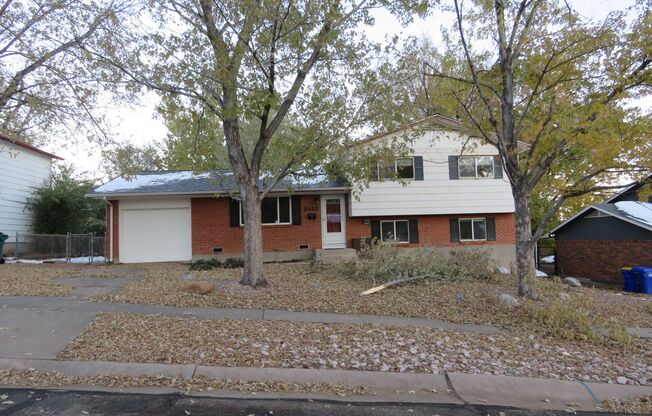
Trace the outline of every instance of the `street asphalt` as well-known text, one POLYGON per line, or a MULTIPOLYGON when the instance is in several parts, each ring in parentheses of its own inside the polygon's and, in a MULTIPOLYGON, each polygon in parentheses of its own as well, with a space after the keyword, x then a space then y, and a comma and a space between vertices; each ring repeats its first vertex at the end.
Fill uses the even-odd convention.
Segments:
MULTIPOLYGON (((103 392, 25 389, 0 389, 0 416, 37 415, 158 415, 179 415, 183 416, 202 415, 224 416, 228 415, 259 416, 318 416, 361 416, 365 415, 392 416, 404 415, 417 416, 543 416, 569 415, 564 411, 529 411, 503 407, 489 406, 445 404, 375 403, 351 403, 330 401, 285 399, 234 399, 186 396, 178 393, 160 394, 109 393, 103 392)), ((613 414, 600 412, 576 412, 577 415, 609 416, 613 414)))

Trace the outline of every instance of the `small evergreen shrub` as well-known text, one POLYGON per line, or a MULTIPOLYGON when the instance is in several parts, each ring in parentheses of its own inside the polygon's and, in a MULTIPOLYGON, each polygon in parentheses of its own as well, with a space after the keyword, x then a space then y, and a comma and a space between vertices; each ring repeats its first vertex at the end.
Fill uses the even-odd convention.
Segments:
POLYGON ((244 266, 244 260, 237 258, 228 258, 223 261, 215 258, 209 259, 202 259, 192 262, 190 266, 190 270, 203 271, 207 270, 211 270, 215 268, 239 268, 244 266))

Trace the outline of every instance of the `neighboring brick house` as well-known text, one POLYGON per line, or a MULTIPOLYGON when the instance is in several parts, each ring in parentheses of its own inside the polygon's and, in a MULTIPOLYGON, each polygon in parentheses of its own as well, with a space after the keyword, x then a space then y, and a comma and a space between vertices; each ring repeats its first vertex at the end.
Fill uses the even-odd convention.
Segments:
MULTIPOLYGON (((509 266, 514 260, 515 229, 513 197, 495 146, 465 135, 462 125, 455 120, 438 116, 427 119, 429 128, 420 129, 412 142, 412 156, 396 158, 392 166, 379 166, 378 178, 362 190, 344 181, 314 180, 306 184, 285 179, 269 193, 262 203, 263 241, 266 260, 308 259, 313 257, 315 250, 352 248, 359 239, 374 237, 406 247, 430 246, 448 251, 452 248, 486 247, 502 265, 509 266), (390 169, 401 181, 387 179, 386 169, 390 169)), ((243 254, 243 227, 233 174, 227 171, 198 172, 141 172, 129 179, 117 178, 97 188, 88 197, 106 199, 110 253, 112 260, 127 263, 161 261, 185 261, 205 257, 235 257, 243 254)), ((403 129, 367 140, 390 140, 407 129, 403 129)))
MULTIPOLYGON (((622 282, 621 267, 643 266, 652 267, 652 197, 642 202, 644 192, 640 191, 644 182, 628 188, 610 198, 602 204, 591 205, 551 231, 556 243, 556 271, 558 275, 588 278, 598 281, 618 283, 622 282)), ((647 178, 652 181, 652 174, 647 178)))

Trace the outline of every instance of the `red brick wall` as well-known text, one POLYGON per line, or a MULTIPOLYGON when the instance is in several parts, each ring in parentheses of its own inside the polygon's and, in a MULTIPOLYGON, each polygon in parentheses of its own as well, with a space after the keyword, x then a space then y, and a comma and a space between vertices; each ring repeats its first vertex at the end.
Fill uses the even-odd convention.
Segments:
MULTIPOLYGON (((409 216, 393 216, 373 217, 372 219, 377 220, 418 219, 419 240, 419 244, 402 244, 402 246, 449 246, 472 245, 515 244, 515 221, 513 213, 501 214, 447 215, 409 216), (496 231, 496 241, 463 242, 452 242, 450 234, 450 224, 449 220, 452 218, 478 218, 481 217, 491 217, 495 218, 496 231)), ((357 218, 349 218, 347 224, 347 245, 351 247, 351 240, 355 238, 371 237, 371 224, 364 224, 364 218, 355 217, 357 218)))
POLYGON ((620 267, 652 266, 652 240, 564 240, 556 239, 556 250, 557 272, 566 276, 584 277, 602 281, 621 282, 620 267))
MULTIPOLYGON (((419 244, 402 244, 402 246, 443 246, 515 244, 515 225, 513 213, 505 214, 482 214, 451 216, 447 215, 373 217, 380 220, 418 218, 419 244), (496 241, 454 243, 450 241, 450 231, 449 218, 494 217, 496 225, 496 241)), ((224 253, 240 253, 244 252, 243 241, 243 227, 230 227, 229 198, 204 197, 206 198, 191 198, 192 236, 192 255, 213 255, 213 247, 221 247, 224 253)), ((263 248, 265 252, 288 252, 299 251, 299 244, 308 244, 310 250, 321 248, 322 243, 319 195, 304 195, 301 200, 302 218, 302 225, 263 225, 263 248), (316 217, 315 221, 306 219, 308 212, 314 212, 316 217)), ((371 236, 371 224, 364 224, 364 219, 360 217, 354 218, 348 217, 346 224, 347 246, 352 248, 352 239, 371 236)), ((114 258, 119 259, 119 201, 110 201, 114 207, 114 258)), ((110 213, 107 206, 107 234, 110 229, 109 223, 110 213)))
MULTIPOLYGON (((243 227, 230 227, 229 204, 229 198, 195 198, 191 199, 192 219, 192 255, 211 255, 213 247, 222 247, 224 253, 243 253, 244 232, 243 227)), ((320 215, 319 211, 316 212, 316 220, 307 220, 306 208, 315 207, 319 210, 319 203, 314 204, 319 195, 306 195, 301 198, 302 218, 302 225, 263 225, 263 250, 267 252, 286 252, 299 251, 299 244, 309 244, 311 250, 321 248, 321 238, 320 215)))
POLYGON ((111 239, 113 239, 113 258, 118 260, 119 256, 119 246, 118 242, 119 230, 119 201, 116 200, 108 201, 108 202, 113 205, 113 237, 110 236, 111 230, 111 205, 107 204, 106 209, 106 236, 107 234, 105 253, 110 254, 110 249, 111 239))

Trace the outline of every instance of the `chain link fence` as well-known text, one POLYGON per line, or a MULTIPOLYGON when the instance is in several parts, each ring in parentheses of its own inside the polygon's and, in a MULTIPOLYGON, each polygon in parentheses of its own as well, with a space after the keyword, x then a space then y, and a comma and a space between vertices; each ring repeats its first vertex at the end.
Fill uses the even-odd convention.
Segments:
POLYGON ((538 241, 537 246, 536 254, 537 254, 536 260, 536 264, 538 269, 547 273, 550 275, 556 275, 556 253, 555 240, 552 238, 543 238, 538 241))
POLYGON ((16 233, 16 241, 15 256, 17 259, 42 260, 53 260, 80 263, 90 263, 105 262, 106 237, 102 236, 96 236, 92 234, 38 234, 16 233))

